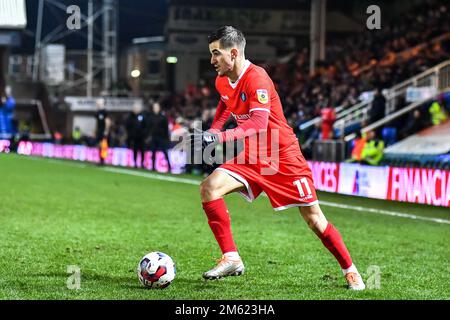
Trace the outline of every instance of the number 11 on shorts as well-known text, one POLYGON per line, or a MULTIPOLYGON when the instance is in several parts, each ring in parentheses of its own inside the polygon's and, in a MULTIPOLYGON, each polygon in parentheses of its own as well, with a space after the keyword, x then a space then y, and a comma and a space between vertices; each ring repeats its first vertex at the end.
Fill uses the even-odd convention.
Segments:
POLYGON ((292 183, 297 186, 299 193, 301 198, 304 198, 306 196, 310 196, 312 194, 311 190, 309 186, 306 178, 301 178, 300 180, 296 180, 292 183), (305 194, 305 188, 306 190, 306 195, 305 194))

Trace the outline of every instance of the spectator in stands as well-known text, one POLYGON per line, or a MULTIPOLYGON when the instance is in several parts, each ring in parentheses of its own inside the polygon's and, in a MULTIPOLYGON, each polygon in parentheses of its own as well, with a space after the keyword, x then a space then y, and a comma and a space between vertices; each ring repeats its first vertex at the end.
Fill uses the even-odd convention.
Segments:
POLYGON ((372 130, 366 133, 366 137, 367 141, 365 143, 361 153, 361 158, 360 163, 364 164, 373 165, 378 165, 383 158, 384 148, 384 141, 377 138, 376 132, 372 130))
POLYGON ((170 159, 168 155, 169 142, 169 132, 168 119, 165 114, 161 112, 161 108, 159 102, 154 102, 152 108, 153 112, 150 118, 150 130, 151 140, 150 149, 152 152, 152 170, 154 171, 156 167, 156 151, 162 151, 167 161, 169 173, 171 169, 170 159))
POLYGON ((127 142, 128 142, 128 138, 126 130, 126 119, 124 120, 120 119, 116 119, 116 120, 112 122, 111 128, 109 134, 109 138, 111 147, 125 148, 128 147, 127 142))
POLYGON ((72 134, 72 143, 76 145, 81 144, 81 136, 82 136, 80 128, 77 126, 76 126, 73 131, 72 134))
POLYGON ((97 124, 96 129, 96 143, 99 148, 99 155, 100 161, 99 165, 103 165, 106 158, 108 154, 108 138, 111 121, 108 115, 106 110, 105 103, 106 103, 104 98, 100 98, 96 100, 97 113, 96 114, 96 120, 97 124))
POLYGON ((135 168, 139 167, 144 168, 145 152, 146 149, 145 142, 149 132, 148 127, 149 122, 144 111, 140 103, 136 103, 133 107, 133 111, 129 115, 126 121, 127 141, 127 147, 133 150, 134 162, 135 168), (140 163, 138 163, 138 157, 139 153, 141 156, 140 163))
POLYGON ((322 139, 325 140, 332 139, 332 134, 334 122, 336 121, 336 116, 334 108, 330 107, 325 107, 321 109, 322 127, 322 139))
MULTIPOLYGON (((274 63, 267 62, 265 67, 272 78, 285 108, 285 115, 292 125, 296 119, 290 115, 298 111, 297 128, 300 123, 321 115, 321 107, 349 107, 360 101, 361 93, 374 90, 375 87, 388 88, 437 64, 450 58, 449 51, 450 41, 446 34, 450 31, 448 1, 442 0, 426 0, 411 6, 406 14, 396 17, 390 22, 386 20, 382 29, 376 32, 368 31, 345 37, 333 37, 327 42, 326 55, 329 59, 321 62, 313 75, 309 75, 309 53, 306 49, 286 55, 274 63)), ((167 114, 171 116, 172 122, 183 116, 187 128, 189 121, 200 119, 205 106, 210 104, 212 83, 201 79, 198 83, 187 86, 184 92, 167 96, 167 114)), ((384 117, 383 97, 379 96, 380 105, 370 111, 368 119, 371 123, 384 117)), ((404 119, 398 117, 392 125, 400 130, 406 122, 407 114, 404 119)), ((308 131, 302 130, 299 135, 302 143, 308 139, 308 131)), ((233 127, 234 121, 229 121, 228 128, 233 127)), ((331 132, 328 125, 325 131, 331 132)), ((428 111, 421 114, 428 115, 428 111)), ((401 107, 401 102, 396 108, 401 107)), ((377 135, 381 137, 381 131, 377 135)))
POLYGON ((53 135, 53 140, 54 144, 60 145, 64 144, 64 137, 62 133, 58 131, 55 131, 53 135))
POLYGON ((431 116, 431 120, 433 125, 438 125, 446 121, 447 119, 447 115, 445 110, 441 105, 438 100, 435 100, 431 105, 429 109, 429 112, 431 116))
POLYGON ((385 114, 386 100, 380 88, 377 88, 375 91, 374 96, 369 114, 369 124, 371 124, 383 118, 384 118, 385 114))
POLYGON ((428 122, 426 118, 422 113, 420 109, 416 109, 406 122, 405 122, 403 127, 400 131, 399 138, 403 139, 422 130, 428 126, 428 122))
POLYGON ((18 142, 23 141, 30 141, 31 125, 30 121, 28 120, 24 120, 19 123, 19 129, 18 127, 19 134, 19 138, 18 142))
POLYGON ((365 145, 367 141, 366 138, 366 134, 362 134, 361 130, 356 132, 356 137, 353 141, 353 147, 351 153, 351 159, 350 159, 345 162, 360 162, 362 159, 362 152, 364 149, 365 145))
POLYGON ((6 86, 4 90, 0 87, 0 137, 9 138, 15 133, 15 129, 13 127, 13 116, 16 103, 11 91, 11 87, 6 86))

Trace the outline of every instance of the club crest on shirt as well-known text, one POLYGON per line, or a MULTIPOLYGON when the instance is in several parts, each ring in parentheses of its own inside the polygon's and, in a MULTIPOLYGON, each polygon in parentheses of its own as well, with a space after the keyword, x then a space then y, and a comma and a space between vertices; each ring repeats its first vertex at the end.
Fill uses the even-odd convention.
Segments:
POLYGON ((245 92, 242 92, 241 95, 241 99, 244 103, 247 99, 245 92))
POLYGON ((260 103, 264 104, 268 103, 268 94, 267 90, 263 89, 257 89, 256 91, 257 95, 257 98, 260 103))

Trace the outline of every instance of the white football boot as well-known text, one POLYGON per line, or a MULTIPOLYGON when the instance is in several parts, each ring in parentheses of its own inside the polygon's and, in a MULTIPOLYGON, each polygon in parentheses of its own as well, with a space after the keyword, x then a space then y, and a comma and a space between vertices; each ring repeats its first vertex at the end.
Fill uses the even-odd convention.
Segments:
POLYGON ((243 274, 245 269, 244 265, 240 257, 235 259, 230 258, 225 255, 224 254, 220 260, 219 259, 217 265, 211 270, 207 271, 203 274, 203 278, 209 280, 213 280, 218 279, 229 276, 238 276, 243 274))
POLYGON ((345 278, 347 282, 348 286, 348 289, 353 290, 363 290, 365 289, 365 285, 360 274, 357 272, 349 272, 345 274, 345 278))

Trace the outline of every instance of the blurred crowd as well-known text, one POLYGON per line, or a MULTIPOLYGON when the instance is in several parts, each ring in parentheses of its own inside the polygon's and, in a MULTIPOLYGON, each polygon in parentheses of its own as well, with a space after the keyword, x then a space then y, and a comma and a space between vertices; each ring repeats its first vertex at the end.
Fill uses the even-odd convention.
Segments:
POLYGON ((268 66, 268 70, 276 84, 287 116, 295 129, 300 124, 314 117, 321 115, 324 108, 334 108, 338 106, 348 107, 358 102, 360 94, 377 88, 382 89, 388 88, 450 58, 449 36, 441 41, 434 41, 436 37, 450 33, 449 23, 450 19, 448 4, 446 1, 428 1, 392 23, 381 26, 381 30, 368 30, 363 33, 344 39, 327 39, 327 60, 319 62, 318 68, 313 74, 309 74, 309 54, 307 49, 297 53, 285 63, 280 63, 268 66))
MULTIPOLYGON (((346 108, 359 102, 363 93, 374 92, 374 97, 368 120, 363 126, 374 122, 384 117, 386 101, 381 90, 388 88, 450 58, 450 15, 447 0, 428 0, 412 8, 409 12, 389 23, 385 23, 380 30, 370 30, 348 37, 327 39, 326 59, 318 62, 316 71, 309 73, 309 53, 307 48, 292 53, 276 61, 268 62, 263 65, 273 80, 283 104, 285 116, 299 139, 306 156, 310 156, 312 143, 316 140, 336 139, 333 125, 336 119, 336 107, 346 108), (302 124, 318 116, 323 120, 303 133, 299 128, 302 124)), ((164 122, 151 122, 158 117, 163 117, 168 129, 166 140, 176 141, 177 136, 192 130, 196 121, 201 121, 203 128, 207 129, 211 125, 218 99, 213 84, 200 79, 198 83, 189 85, 183 92, 163 97, 146 98, 143 110, 136 110, 129 114, 111 118, 108 133, 109 145, 113 147, 150 148, 153 142, 152 136, 166 136, 160 132, 152 133, 152 125, 160 125, 164 122), (147 119, 143 141, 132 141, 136 133, 130 124, 140 114, 147 119)), ((390 125, 396 126, 399 138, 427 125, 434 123, 431 105, 390 125), (403 120, 408 120, 408 125, 404 126, 403 120)), ((94 144, 98 142, 98 137, 82 137, 79 128, 75 128, 72 138, 76 143, 94 144)), ((436 101, 440 108, 445 115, 445 106, 442 101, 436 101)), ((225 128, 231 128, 236 125, 230 119, 225 128)), ((396 106, 400 108, 407 104, 404 100, 396 106)), ((374 132, 375 136, 381 137, 381 129, 374 132)), ((159 149, 163 145, 167 143, 156 143, 159 149)))
MULTIPOLYGON (((447 2, 442 0, 428 0, 412 9, 407 13, 390 24, 386 23, 380 30, 369 30, 351 37, 327 39, 326 61, 319 61, 315 73, 309 73, 309 52, 306 48, 298 52, 293 52, 277 62, 269 62, 263 65, 273 80, 283 104, 285 116, 299 139, 305 154, 310 158, 312 143, 316 140, 335 139, 333 125, 336 118, 335 108, 339 106, 346 108, 359 102, 363 92, 374 92, 374 97, 368 119, 362 126, 372 123, 384 117, 386 101, 381 90, 388 88, 450 58, 450 16, 447 2), (300 125, 318 116, 323 120, 304 132, 300 131, 300 125)), ((215 107, 218 100, 213 84, 201 80, 196 84, 191 84, 182 92, 158 99, 163 113, 167 118, 169 136, 192 130, 195 121, 201 121, 204 129, 209 128, 215 113, 215 107)), ((110 136, 111 146, 130 146, 127 136, 127 118, 113 120, 110 136)), ((412 131, 432 123, 428 105, 427 110, 416 111, 420 114, 420 125, 413 121, 414 125, 403 126, 401 120, 390 125, 398 126, 397 134, 398 138, 414 133, 412 131)), ((379 139, 382 135, 382 129, 373 132, 379 139)), ((145 107, 150 111, 153 102, 149 100, 145 107)), ((234 126, 234 122, 230 120, 225 127, 230 128, 234 126)), ((397 108, 405 107, 406 101, 398 103, 397 108)))
MULTIPOLYGON (((384 117, 384 103, 381 91, 422 72, 433 66, 450 58, 450 14, 447 1, 439 0, 428 0, 412 9, 407 13, 390 24, 386 23, 380 30, 371 30, 346 38, 327 39, 326 61, 319 61, 315 73, 309 74, 309 52, 306 48, 298 52, 294 52, 279 61, 267 63, 263 65, 273 80, 282 101, 286 118, 302 143, 312 139, 335 139, 332 128, 335 120, 335 108, 339 106, 346 108, 359 102, 362 93, 376 91, 369 123, 384 117), (299 128, 301 124, 317 116, 323 117, 318 131, 301 132, 299 128)), ((170 123, 184 126, 188 128, 194 119, 201 119, 206 125, 212 121, 215 104, 218 100, 212 84, 208 85, 201 79, 197 85, 189 85, 183 93, 167 97, 163 104, 168 116, 170 123)), ((399 108, 404 106, 404 102, 397 105, 399 108)))

